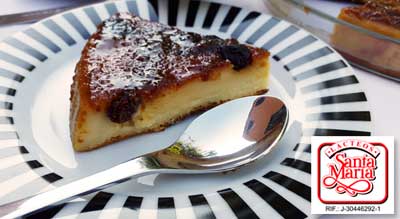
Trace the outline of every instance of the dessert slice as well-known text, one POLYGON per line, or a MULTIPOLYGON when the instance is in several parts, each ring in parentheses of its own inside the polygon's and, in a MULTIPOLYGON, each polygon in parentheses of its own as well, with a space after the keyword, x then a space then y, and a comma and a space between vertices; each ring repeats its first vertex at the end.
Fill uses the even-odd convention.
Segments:
MULTIPOLYGON (((361 64, 396 77, 400 77, 400 46, 397 44, 384 39, 379 39, 375 37, 343 25, 337 23, 332 38, 332 43, 336 49, 340 51, 349 59, 361 64)), ((393 38, 400 39, 400 0, 378 0, 374 1, 369 1, 364 5, 349 7, 342 9, 338 17, 340 19, 350 23, 367 29, 393 38)))
POLYGON ((262 49, 240 44, 234 39, 223 40, 215 36, 203 36, 158 23, 143 20, 133 15, 124 13, 115 15, 101 24, 96 33, 91 36, 82 52, 81 58, 77 64, 71 90, 70 128, 73 146, 76 151, 88 151, 138 134, 163 130, 168 126, 200 110, 204 110, 226 101, 244 96, 260 94, 266 92, 269 67, 269 53, 262 49))

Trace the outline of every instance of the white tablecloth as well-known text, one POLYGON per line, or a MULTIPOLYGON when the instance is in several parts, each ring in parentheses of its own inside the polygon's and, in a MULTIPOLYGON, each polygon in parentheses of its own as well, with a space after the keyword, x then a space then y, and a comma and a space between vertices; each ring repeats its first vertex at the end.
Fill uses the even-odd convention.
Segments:
MULTIPOLYGON (((367 96, 372 114, 373 125, 373 135, 391 136, 395 136, 395 147, 399 141, 400 143, 400 83, 392 81, 376 75, 371 74, 359 69, 355 69, 356 74, 367 96)), ((31 9, 39 9, 45 6, 52 7, 63 5, 67 1, 55 0, 3 0, 2 4, 8 7, 0 7, 0 14, 20 12, 31 9)), ((265 12, 269 12, 262 0, 212 0, 217 2, 230 4, 250 9, 265 12)), ((399 193, 398 189, 400 180, 400 175, 397 168, 399 165, 398 159, 400 158, 398 155, 399 150, 396 147, 395 162, 395 172, 396 176, 395 189, 395 199, 398 212, 400 209, 400 204, 398 200, 399 193)), ((10 35, 27 27, 29 25, 14 25, 12 26, 0 27, 0 40, 10 35)), ((400 218, 400 214, 399 213, 395 215, 375 216, 363 216, 362 218, 400 218)), ((360 216, 342 216, 339 218, 361 218, 360 216)), ((338 218, 338 217, 325 216, 322 218, 338 218)))

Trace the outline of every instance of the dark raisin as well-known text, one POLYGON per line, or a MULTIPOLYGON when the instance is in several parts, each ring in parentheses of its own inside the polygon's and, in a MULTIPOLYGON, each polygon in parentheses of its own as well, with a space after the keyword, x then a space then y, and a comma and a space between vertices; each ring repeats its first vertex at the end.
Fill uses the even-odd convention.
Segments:
POLYGON ((190 32, 188 34, 190 38, 193 43, 199 43, 201 40, 201 35, 196 33, 190 32))
POLYGON ((250 64, 251 64, 252 60, 252 57, 250 49, 249 49, 244 45, 226 45, 228 46, 223 46, 220 50, 220 51, 222 58, 227 59, 235 66, 233 67, 235 70, 239 70, 245 67, 250 64))
POLYGON ((109 106, 107 111, 107 115, 111 121, 117 123, 121 123, 129 121, 134 113, 138 110, 140 103, 140 102, 139 98, 135 97, 134 96, 127 93, 123 93, 123 94, 116 98, 112 100, 112 101, 109 106))

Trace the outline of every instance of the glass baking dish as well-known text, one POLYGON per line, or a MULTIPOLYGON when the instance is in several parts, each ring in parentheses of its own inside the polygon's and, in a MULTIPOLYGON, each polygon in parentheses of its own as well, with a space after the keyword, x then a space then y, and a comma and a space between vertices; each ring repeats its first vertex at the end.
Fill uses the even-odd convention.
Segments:
POLYGON ((345 57, 352 65, 370 72, 395 80, 400 81, 400 40, 360 27, 336 18, 339 13, 341 8, 350 5, 342 2, 321 0, 264 0, 272 14, 290 21, 306 29, 327 42, 345 57), (328 5, 329 10, 326 10, 328 5))

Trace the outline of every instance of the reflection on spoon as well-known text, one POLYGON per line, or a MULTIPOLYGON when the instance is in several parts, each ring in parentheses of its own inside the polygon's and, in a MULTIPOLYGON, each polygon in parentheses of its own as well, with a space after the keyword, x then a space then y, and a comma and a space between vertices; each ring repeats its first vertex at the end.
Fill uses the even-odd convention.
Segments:
POLYGON ((226 107, 230 107, 229 111, 225 108, 214 108, 212 113, 206 113, 195 119, 192 123, 182 135, 173 145, 166 149, 153 154, 151 158, 156 158, 160 165, 173 166, 174 168, 187 169, 198 169, 221 168, 246 159, 256 159, 251 156, 259 156, 267 152, 269 149, 280 136, 285 128, 288 117, 287 109, 282 101, 273 97, 262 96, 256 97, 244 98, 237 102, 233 101, 228 103, 226 107))

